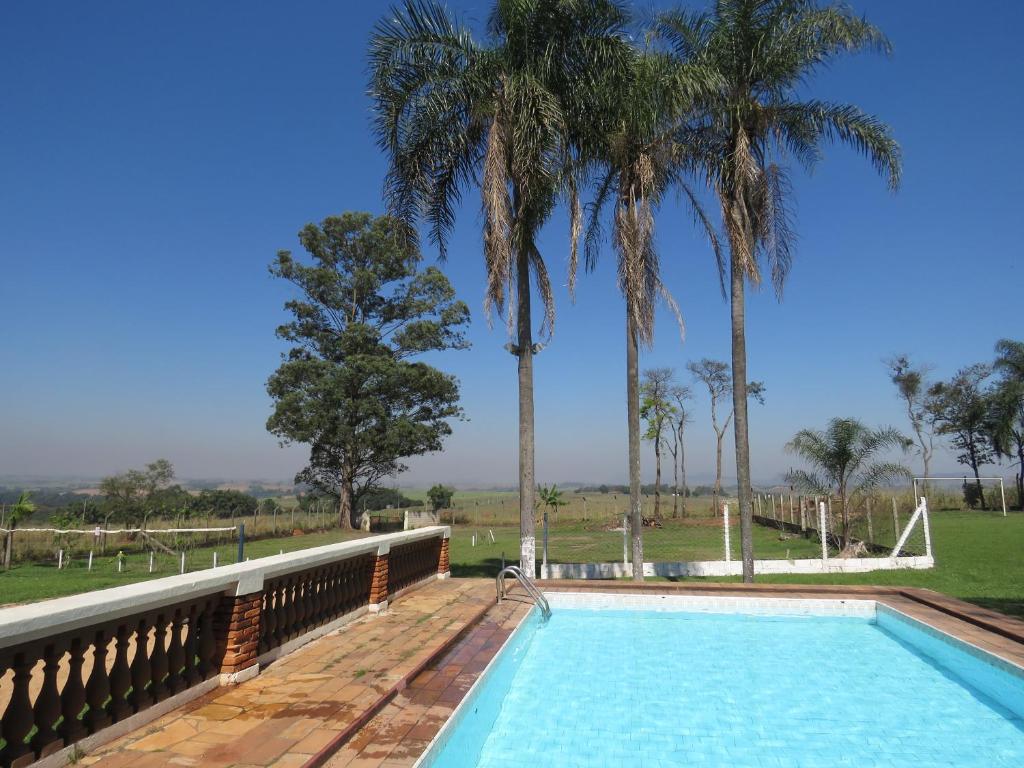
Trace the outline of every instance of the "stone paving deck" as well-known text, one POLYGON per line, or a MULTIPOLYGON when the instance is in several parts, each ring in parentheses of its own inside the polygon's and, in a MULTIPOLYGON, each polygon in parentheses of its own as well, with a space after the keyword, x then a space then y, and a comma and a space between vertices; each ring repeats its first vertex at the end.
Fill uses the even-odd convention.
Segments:
POLYGON ((267 667, 256 677, 231 688, 221 688, 82 758, 79 764, 107 768, 146 768, 169 765, 214 768, 254 766, 300 766, 362 718, 405 678, 418 670, 445 642, 453 639, 494 602, 494 583, 486 580, 446 580, 433 582, 400 598, 384 614, 367 616, 313 642, 267 667))
MULTIPOLYGON (((492 580, 455 580, 434 583, 406 595, 381 616, 364 618, 301 649, 268 667, 259 677, 230 689, 220 689, 81 760, 82 764, 110 768, 148 768, 168 765, 249 768, 253 766, 291 766, 307 768, 408 768, 413 765, 531 606, 513 591, 509 600, 495 606, 492 580), (445 642, 450 646, 439 657, 436 652, 445 642), (405 687, 388 697, 398 684, 405 687)), ((544 590, 681 593, 803 598, 874 599, 1024 667, 1024 622, 926 590, 892 588, 754 584, 594 582, 541 582, 544 590)))

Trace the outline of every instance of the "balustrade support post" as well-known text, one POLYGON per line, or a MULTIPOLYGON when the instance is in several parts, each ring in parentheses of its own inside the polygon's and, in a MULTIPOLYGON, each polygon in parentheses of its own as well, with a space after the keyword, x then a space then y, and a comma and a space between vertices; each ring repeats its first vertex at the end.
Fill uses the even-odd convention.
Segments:
POLYGON ((371 583, 368 610, 372 613, 378 613, 386 610, 388 603, 388 587, 390 542, 384 542, 378 547, 371 583))
POLYGON ((216 643, 216 658, 219 663, 219 671, 222 684, 238 683, 256 676, 260 670, 258 662, 262 607, 264 597, 262 588, 257 592, 242 595, 224 596, 213 615, 213 631, 216 643))
POLYGON ((451 576, 450 565, 450 531, 446 531, 443 537, 439 556, 438 571, 438 578, 441 579, 449 578, 451 576))

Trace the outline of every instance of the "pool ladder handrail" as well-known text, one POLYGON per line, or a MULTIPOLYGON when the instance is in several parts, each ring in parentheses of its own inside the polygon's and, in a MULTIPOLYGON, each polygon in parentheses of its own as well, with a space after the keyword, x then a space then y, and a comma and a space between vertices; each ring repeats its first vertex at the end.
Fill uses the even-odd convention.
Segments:
POLYGON ((496 583, 497 603, 506 597, 504 577, 510 574, 514 576, 527 594, 540 608, 545 620, 551 617, 551 611, 549 603, 533 581, 516 565, 508 565, 501 570, 496 577, 496 583))

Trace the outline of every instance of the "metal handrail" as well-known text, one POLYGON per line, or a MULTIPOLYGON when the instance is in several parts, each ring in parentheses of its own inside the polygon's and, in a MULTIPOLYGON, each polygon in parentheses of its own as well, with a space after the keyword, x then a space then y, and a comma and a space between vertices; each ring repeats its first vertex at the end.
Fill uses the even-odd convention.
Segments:
POLYGON ((506 597, 504 578, 509 574, 513 575, 522 586, 528 595, 540 608, 545 620, 551 617, 551 611, 548 601, 534 583, 522 570, 519 566, 509 565, 502 569, 496 577, 496 585, 497 603, 506 597))

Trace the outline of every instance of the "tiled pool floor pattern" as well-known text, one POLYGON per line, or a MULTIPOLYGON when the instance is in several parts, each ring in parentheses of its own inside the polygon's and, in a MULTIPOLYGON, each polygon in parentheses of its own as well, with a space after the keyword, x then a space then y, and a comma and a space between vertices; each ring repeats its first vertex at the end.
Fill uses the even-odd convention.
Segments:
POLYGON ((1024 766, 1024 730, 1020 721, 999 710, 870 623, 860 619, 790 619, 561 609, 532 639, 476 762, 445 754, 436 766, 478 765, 482 768, 511 768, 519 766, 729 766, 733 768, 807 768, 828 765, 942 767, 946 766, 1024 766), (571 657, 573 674, 559 674, 571 657))

